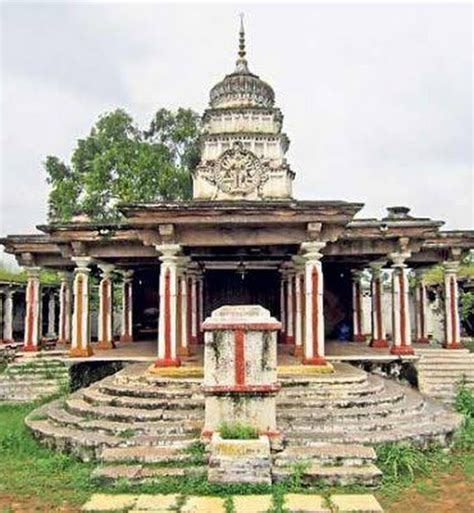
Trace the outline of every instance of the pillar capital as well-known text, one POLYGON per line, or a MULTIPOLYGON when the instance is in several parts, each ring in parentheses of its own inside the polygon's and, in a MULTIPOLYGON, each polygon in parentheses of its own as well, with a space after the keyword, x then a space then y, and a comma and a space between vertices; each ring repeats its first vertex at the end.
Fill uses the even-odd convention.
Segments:
POLYGON ((321 250, 326 246, 326 242, 318 241, 309 241, 301 243, 301 249, 303 253, 303 257, 307 260, 320 260, 323 256, 321 250))
POLYGON ((452 274, 454 275, 458 273, 460 265, 460 261, 446 261, 442 263, 443 269, 445 274, 452 274))
POLYGON ((406 267, 405 261, 411 256, 411 252, 394 252, 389 255, 392 262, 392 268, 402 268, 406 267))
POLYGON ((174 257, 175 259, 181 251, 181 245, 177 244, 161 244, 159 245, 155 245, 155 249, 160 253, 159 259, 163 262, 169 261, 174 261, 174 257))
POLYGON ((352 280, 360 283, 362 280, 364 275, 364 271, 361 269, 355 268, 350 270, 351 274, 352 280))
POLYGON ((39 267, 27 266, 29 267, 24 267, 24 269, 26 273, 28 279, 39 279, 41 270, 41 268, 39 267))
POLYGON ((102 279, 109 279, 114 271, 115 267, 113 264, 103 263, 99 263, 98 266, 101 272, 101 275, 102 279))
POLYGON ((90 273, 90 271, 89 266, 90 266, 92 262, 92 258, 88 256, 80 256, 76 257, 72 257, 73 262, 77 265, 75 271, 77 272, 86 273, 90 273))
POLYGON ((376 278, 380 278, 383 270, 386 265, 387 261, 374 261, 369 264, 369 267, 373 277, 376 278))

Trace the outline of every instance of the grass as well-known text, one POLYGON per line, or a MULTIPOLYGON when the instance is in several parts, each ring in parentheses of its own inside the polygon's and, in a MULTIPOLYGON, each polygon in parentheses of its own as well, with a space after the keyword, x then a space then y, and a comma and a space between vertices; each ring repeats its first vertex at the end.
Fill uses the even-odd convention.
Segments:
POLYGON ((231 423, 227 422, 224 422, 220 424, 218 431, 221 437, 226 440, 246 440, 259 439, 258 430, 254 427, 250 425, 235 422, 231 423))

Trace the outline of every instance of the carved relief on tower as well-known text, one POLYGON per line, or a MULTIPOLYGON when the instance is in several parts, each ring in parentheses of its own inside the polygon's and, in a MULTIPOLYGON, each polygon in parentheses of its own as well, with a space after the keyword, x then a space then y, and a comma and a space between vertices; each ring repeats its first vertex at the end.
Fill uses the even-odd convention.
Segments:
POLYGON ((244 148, 243 144, 239 141, 236 141, 231 148, 223 152, 219 158, 213 162, 206 162, 198 167, 198 174, 211 184, 215 186, 216 191, 213 199, 257 199, 262 197, 261 189, 264 183, 268 180, 269 174, 269 169, 267 164, 262 162, 254 153, 244 148))

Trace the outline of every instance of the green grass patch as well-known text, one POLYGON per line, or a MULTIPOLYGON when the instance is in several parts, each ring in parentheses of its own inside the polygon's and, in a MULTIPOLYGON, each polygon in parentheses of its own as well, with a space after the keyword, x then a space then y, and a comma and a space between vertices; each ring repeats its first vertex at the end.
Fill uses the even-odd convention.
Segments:
POLYGON ((224 422, 219 425, 218 431, 220 435, 223 439, 230 440, 246 440, 259 439, 258 430, 254 427, 250 425, 245 424, 236 422, 228 423, 230 422, 224 422))

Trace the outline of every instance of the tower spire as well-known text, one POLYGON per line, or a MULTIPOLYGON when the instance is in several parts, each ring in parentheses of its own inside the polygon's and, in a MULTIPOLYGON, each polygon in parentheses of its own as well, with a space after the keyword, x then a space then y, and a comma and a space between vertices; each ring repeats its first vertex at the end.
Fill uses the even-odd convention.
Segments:
POLYGON ((246 59, 245 37, 244 22, 244 14, 240 12, 240 20, 239 41, 238 58, 236 62, 236 72, 249 72, 248 67, 248 63, 246 59))

